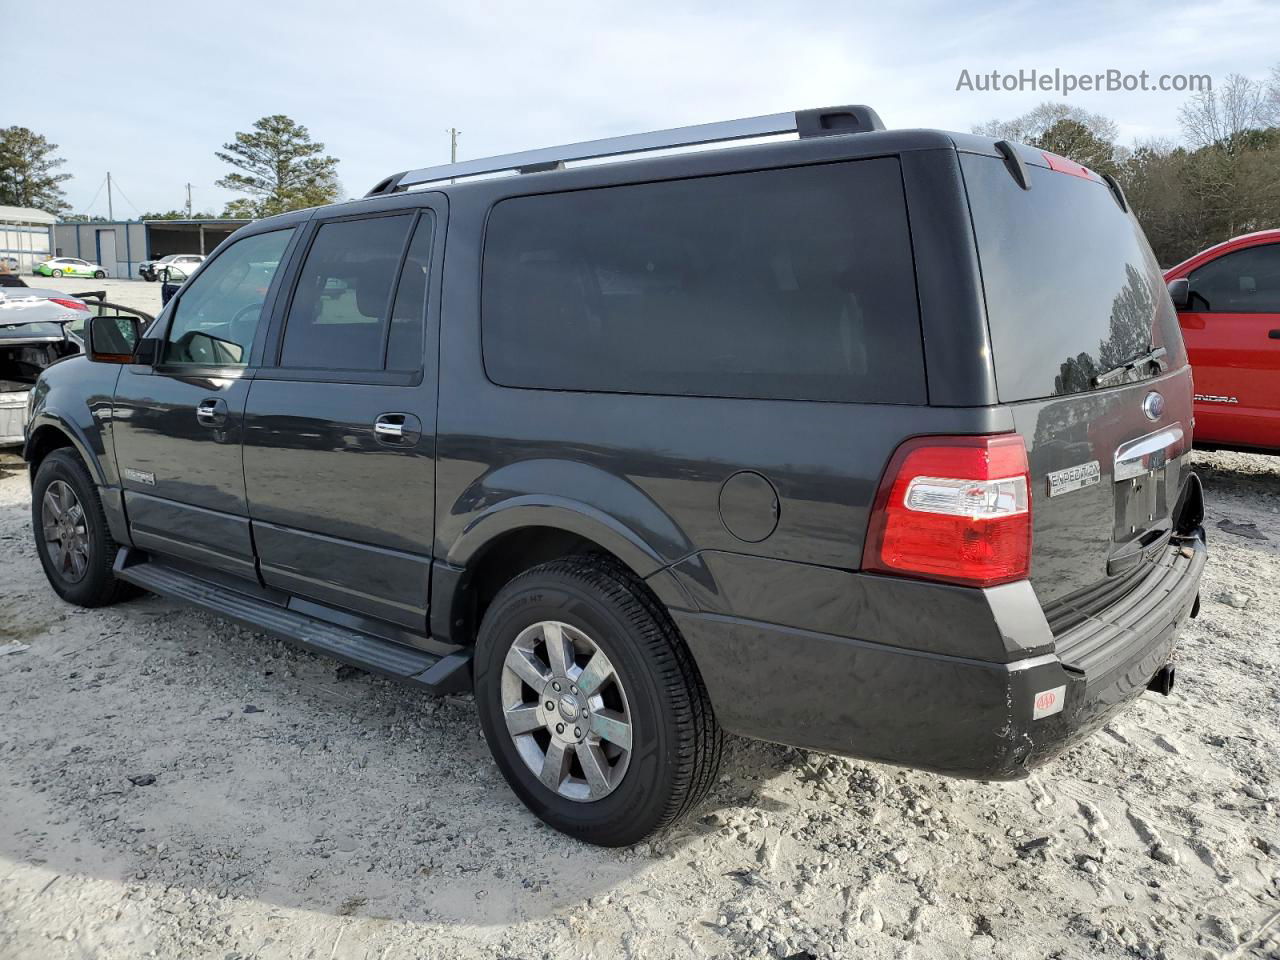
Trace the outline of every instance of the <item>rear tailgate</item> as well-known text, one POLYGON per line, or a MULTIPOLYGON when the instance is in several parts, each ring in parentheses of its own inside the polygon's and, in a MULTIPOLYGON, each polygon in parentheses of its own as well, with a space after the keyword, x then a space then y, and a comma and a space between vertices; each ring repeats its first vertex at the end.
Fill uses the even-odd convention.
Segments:
POLYGON ((1062 172, 1037 158, 1027 164, 1029 189, 1021 188, 1001 158, 967 153, 961 159, 982 271, 997 389, 1027 445, 1032 482, 1033 524, 1032 583, 1056 633, 1117 601, 1156 568, 1168 543, 1172 513, 1184 476, 1184 454, 1190 447, 1192 420, 1191 375, 1177 322, 1158 266, 1135 219, 1124 210, 1109 186, 1087 171, 1062 172))

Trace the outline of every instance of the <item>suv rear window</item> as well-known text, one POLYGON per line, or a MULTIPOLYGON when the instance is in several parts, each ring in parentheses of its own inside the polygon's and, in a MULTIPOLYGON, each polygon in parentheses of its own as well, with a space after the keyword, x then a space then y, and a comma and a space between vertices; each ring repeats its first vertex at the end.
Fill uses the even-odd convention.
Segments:
POLYGON ((999 397, 1005 403, 1095 390, 1094 378, 1156 347, 1166 348, 1165 370, 1178 367, 1186 362, 1180 331, 1158 264, 1134 218, 1121 210, 1107 184, 1028 165, 1031 189, 1022 190, 999 158, 968 154, 960 155, 977 241, 999 397))
POLYGON ((482 292, 482 330, 485 367, 491 380, 509 386, 609 392, 901 403, 924 403, 925 385, 918 307, 901 174, 896 158, 877 159, 514 198, 496 204, 486 231, 482 292))

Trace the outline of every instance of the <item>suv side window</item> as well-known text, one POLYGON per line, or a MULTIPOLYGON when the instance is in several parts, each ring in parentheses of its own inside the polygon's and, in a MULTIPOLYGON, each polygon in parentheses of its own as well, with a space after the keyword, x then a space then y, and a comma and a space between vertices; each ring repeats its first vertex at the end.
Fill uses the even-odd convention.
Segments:
POLYGON ((500 385, 564 390, 889 403, 925 402, 924 360, 912 254, 900 167, 895 157, 510 198, 494 205, 486 232, 482 280, 482 349, 487 374, 500 385))
POLYGON ((1224 254, 1192 272, 1189 277, 1190 299, 1189 309, 1200 312, 1280 313, 1280 243, 1250 247, 1224 254))
POLYGON ((236 242, 216 258, 196 281, 183 289, 175 307, 162 357, 163 363, 245 366, 262 316, 267 295, 293 232, 292 228, 249 236, 236 242))
POLYGON ((280 367, 328 370, 383 371, 392 303, 398 272, 415 217, 412 213, 394 215, 321 223, 298 275, 297 285, 285 322, 280 367))

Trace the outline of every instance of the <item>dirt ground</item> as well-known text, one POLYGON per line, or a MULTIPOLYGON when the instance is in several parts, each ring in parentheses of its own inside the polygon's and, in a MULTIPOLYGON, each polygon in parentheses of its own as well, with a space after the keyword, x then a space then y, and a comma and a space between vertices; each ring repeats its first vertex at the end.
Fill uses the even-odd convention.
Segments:
POLYGON ((0 461, 0 958, 42 958, 473 958, 1000 957, 1280 958, 1280 642, 1280 459, 1221 453, 1194 455, 1206 484, 1211 553, 1200 616, 1183 634, 1174 696, 1149 695, 1092 739, 1022 783, 987 785, 734 740, 711 800, 679 830, 628 851, 605 851, 571 841, 541 825, 512 797, 488 756, 469 697, 434 700, 155 597, 89 612, 60 603, 42 577, 30 535, 28 483, 18 461, 0 461))

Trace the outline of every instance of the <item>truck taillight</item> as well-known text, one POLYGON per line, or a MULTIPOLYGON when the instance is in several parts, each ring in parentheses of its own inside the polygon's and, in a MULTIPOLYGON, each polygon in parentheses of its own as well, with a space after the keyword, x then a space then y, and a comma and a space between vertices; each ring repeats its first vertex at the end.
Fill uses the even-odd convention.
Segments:
POLYGON ((909 440, 898 448, 887 467, 874 504, 863 556, 863 570, 984 587, 1026 578, 1029 570, 1032 538, 1031 495, 1027 454, 1022 438, 1015 434, 984 436, 926 437, 909 440))

